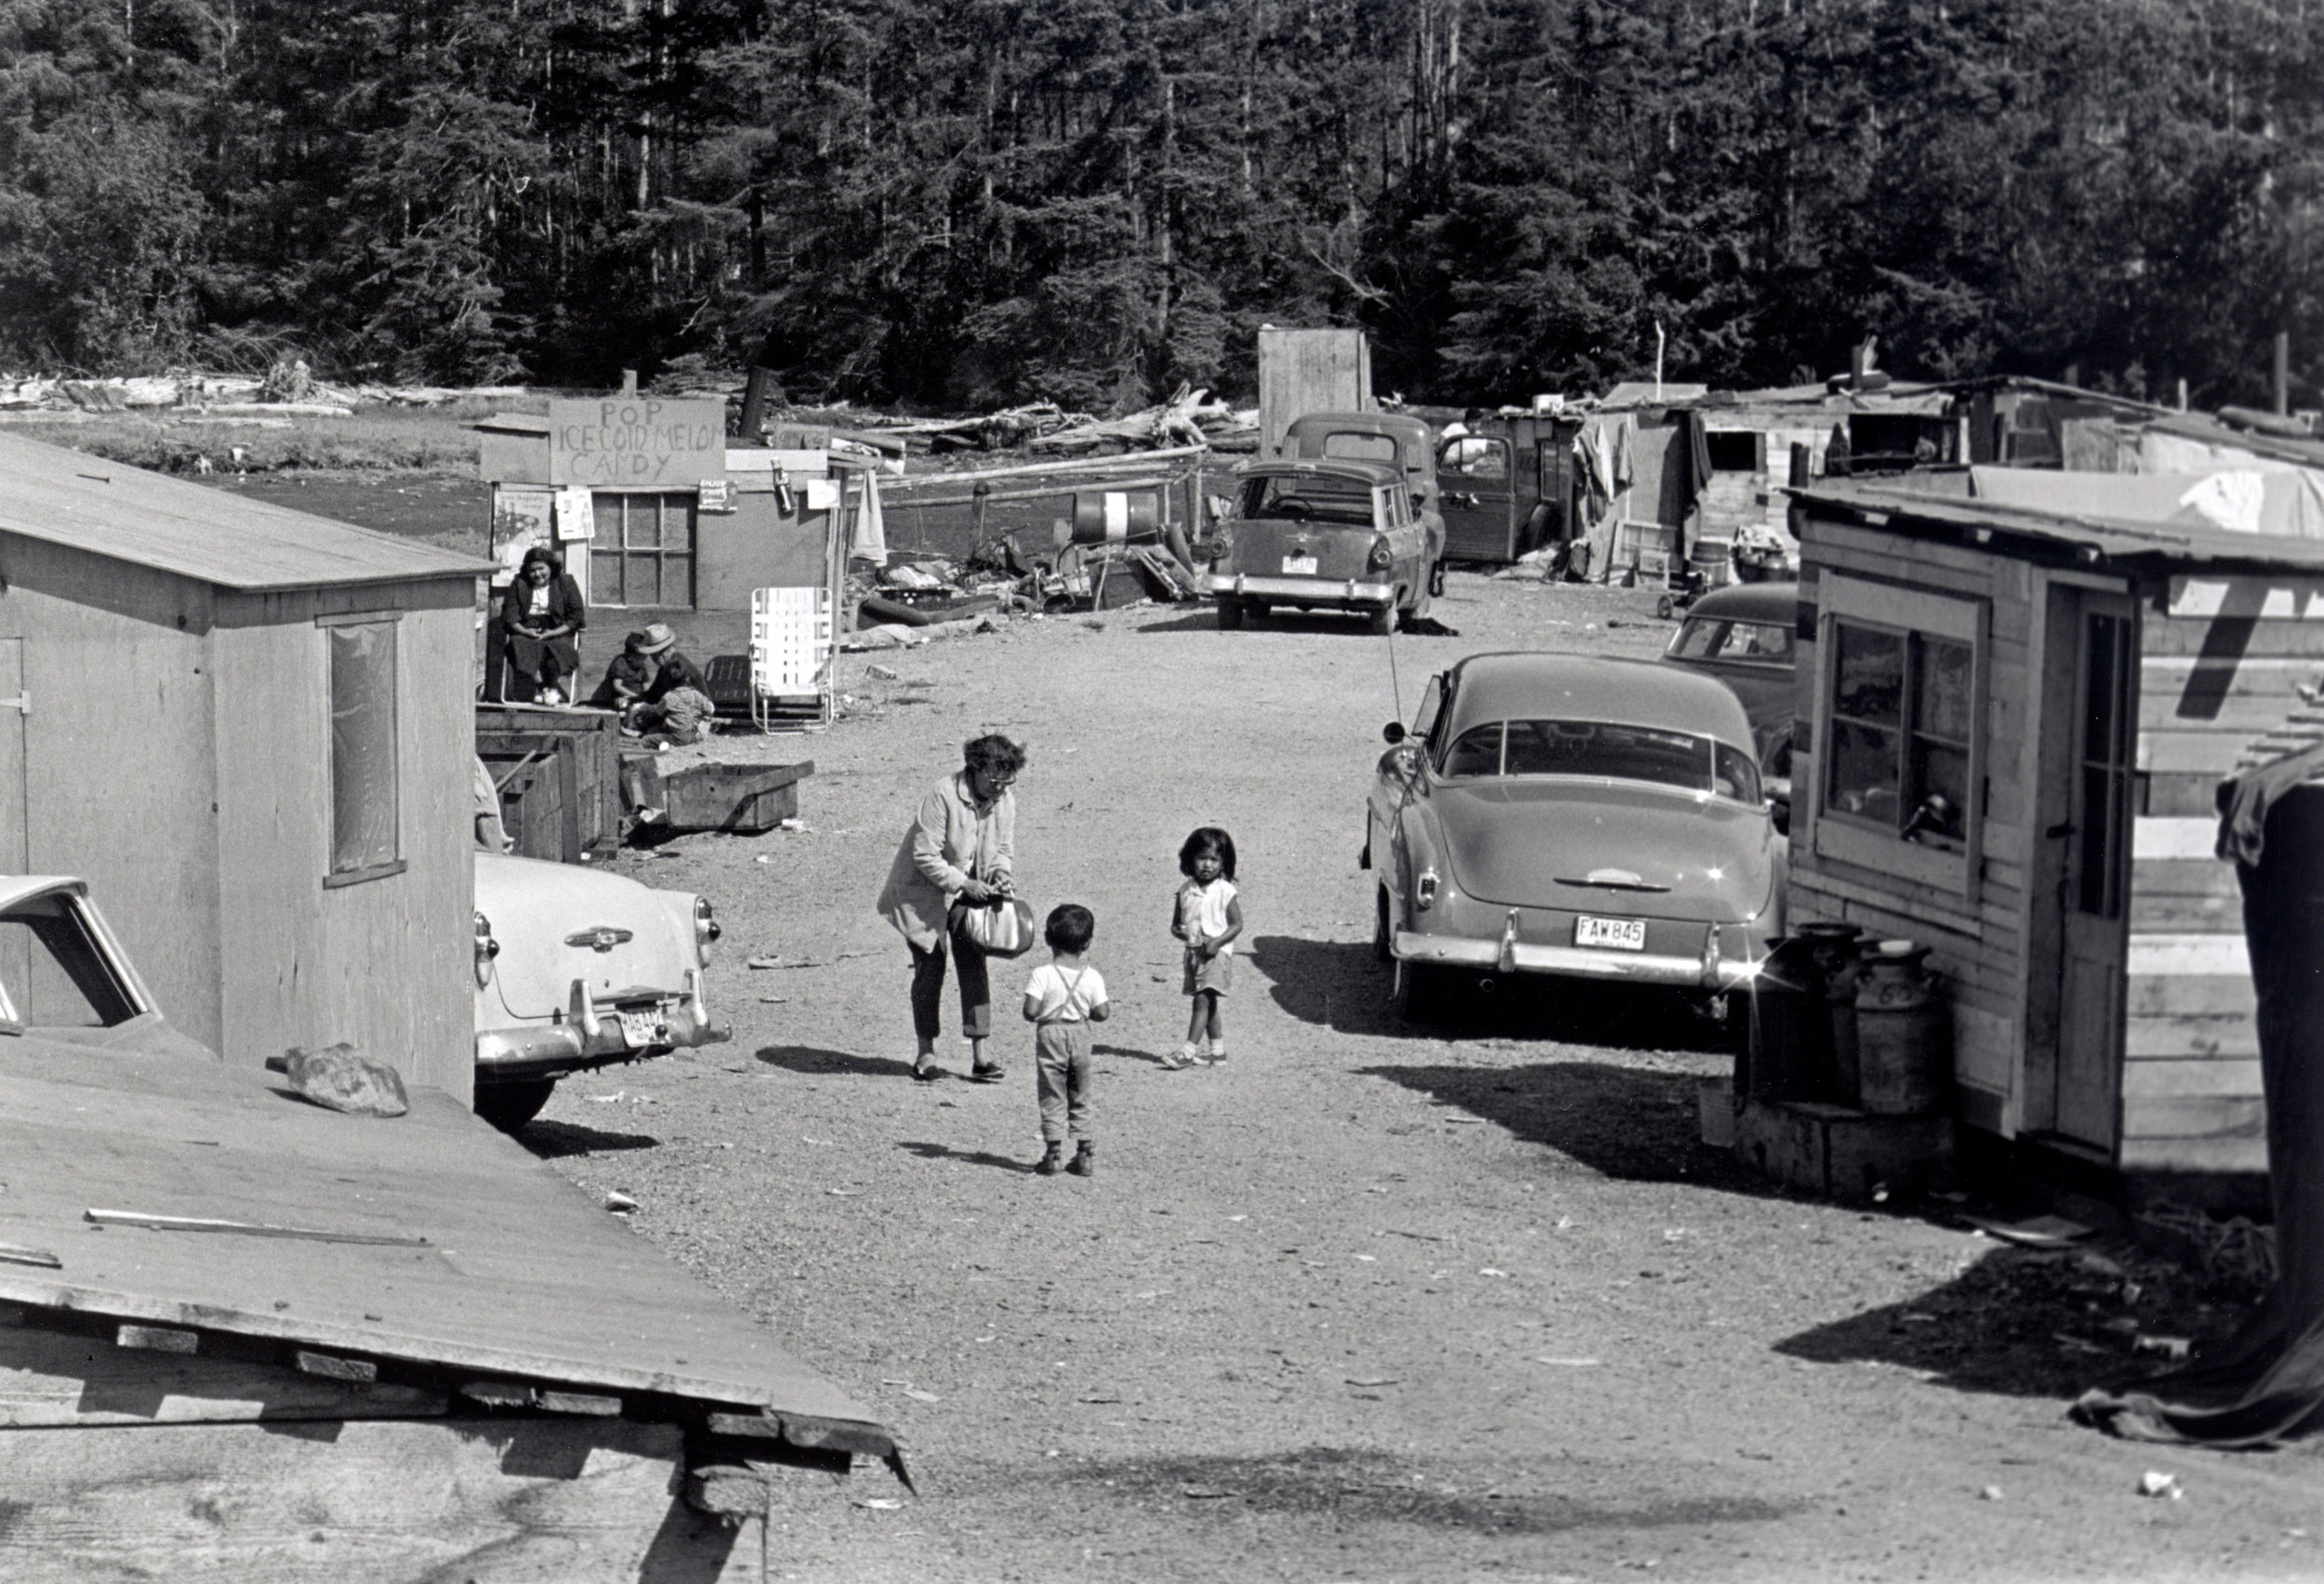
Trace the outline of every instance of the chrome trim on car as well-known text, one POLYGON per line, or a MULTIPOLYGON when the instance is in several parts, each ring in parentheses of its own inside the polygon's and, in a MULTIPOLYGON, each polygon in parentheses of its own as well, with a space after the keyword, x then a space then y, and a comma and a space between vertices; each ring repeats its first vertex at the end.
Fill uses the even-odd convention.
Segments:
POLYGON ((588 1054, 582 1037, 571 1024, 523 1025, 479 1033, 475 1037, 477 1069, 480 1077, 489 1075, 495 1077, 546 1076, 565 1071, 588 1054))
POLYGON ((1346 579, 1303 578, 1240 574, 1225 574, 1213 573, 1200 579, 1206 592, 1216 595, 1267 598, 1314 603, 1337 601, 1379 604, 1394 599, 1395 586, 1346 579))
POLYGON ((1714 965, 1707 954, 1701 957, 1604 952, 1578 947, 1528 944, 1503 935, 1499 940, 1481 941, 1401 931, 1393 937, 1393 951, 1396 958, 1424 963, 1468 967, 1502 972, 1553 974, 1652 983, 1742 988, 1751 985, 1759 970, 1758 964, 1720 958, 1714 965))
POLYGON ((600 926, 574 932, 563 939, 567 946, 588 948, 600 954, 609 953, 617 945, 626 944, 634 939, 634 932, 627 929, 609 926, 600 926))

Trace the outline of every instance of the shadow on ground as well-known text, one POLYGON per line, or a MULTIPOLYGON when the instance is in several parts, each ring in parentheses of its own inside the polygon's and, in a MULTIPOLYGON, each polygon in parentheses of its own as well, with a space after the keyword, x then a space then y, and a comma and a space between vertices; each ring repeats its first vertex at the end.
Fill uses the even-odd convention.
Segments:
POLYGON ((1536 977, 1499 978, 1489 992, 1469 983, 1438 997, 1443 1014, 1417 1023, 1399 1017, 1391 1008, 1392 968, 1377 960, 1369 943, 1325 942, 1285 936, 1261 936, 1252 943, 1251 958, 1276 1005, 1293 1017, 1340 1033, 1434 1039, 1481 1035, 1637 1050, 1677 1050, 1716 1054, 1729 1049, 1723 1027, 1698 1012, 1684 995, 1631 986, 1585 984, 1536 977))
POLYGON ((1033 1171, 1034 1162, 978 1150, 964 1150, 941 1142, 923 1141, 905 1141, 899 1142, 899 1148, 925 1160, 947 1160, 1001 1169, 1019 1174, 1029 1174, 1033 1171))
POLYGON ((1571 1461, 1561 1462, 1556 1477, 1499 1483, 1481 1471, 1454 1489, 1417 1483, 1412 1464, 1385 1454, 1348 1448, 1313 1446, 1271 1458, 1098 1458, 1074 1466, 1070 1477, 1130 1496, 1151 1493, 1197 1504, 1227 1522, 1247 1522, 1253 1511, 1277 1517, 1319 1516, 1352 1522, 1386 1522, 1487 1535, 1544 1535, 1604 1530, 1638 1531, 1770 1522, 1790 1516, 1806 1504, 1698 1490, 1641 1490, 1635 1469, 1580 1477, 1571 1461))
POLYGON ((1907 1301, 1883 1306, 1799 1333, 1776 1344, 1776 1353, 1819 1364, 1884 1364, 1919 1373, 1934 1383, 1978 1393, 2068 1399, 2095 1385, 2118 1390, 2180 1366, 2131 1353, 2137 1334, 2175 1334, 2200 1344, 2225 1337, 2241 1313, 2239 1307, 2199 1305, 2191 1286, 2174 1283, 2167 1271, 2141 1270, 2128 1275, 2115 1261, 2073 1250, 2051 1251, 2003 1247, 1992 1251, 1951 1281, 1907 1301))
POLYGON ((765 1064, 805 1075, 843 1074, 854 1076, 908 1077, 912 1067, 908 1058, 866 1057, 852 1053, 802 1046, 770 1046, 756 1050, 756 1059, 765 1064))
POLYGON ((659 1147, 663 1141, 654 1135, 609 1132, 581 1125, 551 1120, 535 1120, 509 1136, 538 1158, 548 1159, 659 1147))
POLYGON ((1521 1141, 1551 1148, 1612 1179, 1683 1182, 1780 1197, 1782 1189, 1741 1167, 1727 1151, 1706 1148, 1700 1141, 1697 1075, 1591 1062, 1556 1062, 1516 1065, 1380 1065, 1358 1070, 1427 1096, 1447 1108, 1499 1125, 1521 1141))

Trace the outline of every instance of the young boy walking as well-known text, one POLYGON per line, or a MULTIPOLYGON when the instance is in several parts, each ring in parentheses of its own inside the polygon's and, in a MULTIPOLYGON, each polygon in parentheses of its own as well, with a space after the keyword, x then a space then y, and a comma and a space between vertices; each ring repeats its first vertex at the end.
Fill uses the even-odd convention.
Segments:
POLYGON ((1046 1149, 1035 1168, 1040 1175, 1055 1175, 1062 1169, 1085 1178, 1093 1175, 1094 1153, 1090 1120, 1093 1065, 1089 1024, 1108 1019, 1111 1009, 1103 977, 1083 960, 1094 936, 1094 916, 1084 906, 1068 903, 1051 910, 1044 932, 1052 960, 1035 970, 1026 986, 1022 1015, 1036 1025, 1036 1063, 1040 1127, 1046 1149), (1078 1146, 1069 1165, 1062 1162, 1062 1145, 1069 1134, 1078 1146))

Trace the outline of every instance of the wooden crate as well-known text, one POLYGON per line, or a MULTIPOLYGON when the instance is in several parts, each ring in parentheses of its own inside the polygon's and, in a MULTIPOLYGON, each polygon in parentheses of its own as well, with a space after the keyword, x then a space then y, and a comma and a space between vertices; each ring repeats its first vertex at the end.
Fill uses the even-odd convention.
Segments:
POLYGON ((480 704, 477 707, 476 751, 500 788, 503 822, 519 854, 563 862, 581 862, 585 855, 603 855, 619 846, 622 829, 619 719, 610 712, 531 706, 480 704))
POLYGON ((658 778, 666 825, 672 830, 714 830, 746 834, 762 832, 799 813, 798 783, 813 772, 812 760, 790 765, 700 764, 661 774, 658 778))

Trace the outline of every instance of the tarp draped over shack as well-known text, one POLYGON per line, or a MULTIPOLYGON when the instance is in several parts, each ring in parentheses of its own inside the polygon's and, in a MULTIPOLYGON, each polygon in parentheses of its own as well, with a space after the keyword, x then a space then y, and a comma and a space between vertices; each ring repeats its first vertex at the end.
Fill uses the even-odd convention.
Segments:
POLYGON ((2236 856, 2257 1003, 2257 1031, 2267 1119, 2269 1172, 2278 1254, 2278 1282, 2259 1307, 2213 1358, 2121 1393, 2091 1392, 2075 1406, 2078 1417, 2125 1438, 2247 1447, 2272 1446, 2324 1424, 2324 1162, 2317 1147, 2324 1136, 2324 787, 2304 779, 2324 772, 2324 746, 2230 781, 2221 854, 2236 856))
POLYGON ((2181 474, 2065 472, 1979 465, 1972 469, 1974 495, 2000 504, 2058 513, 2324 539, 2324 472, 2296 468, 2277 471, 2225 467, 2181 474))

